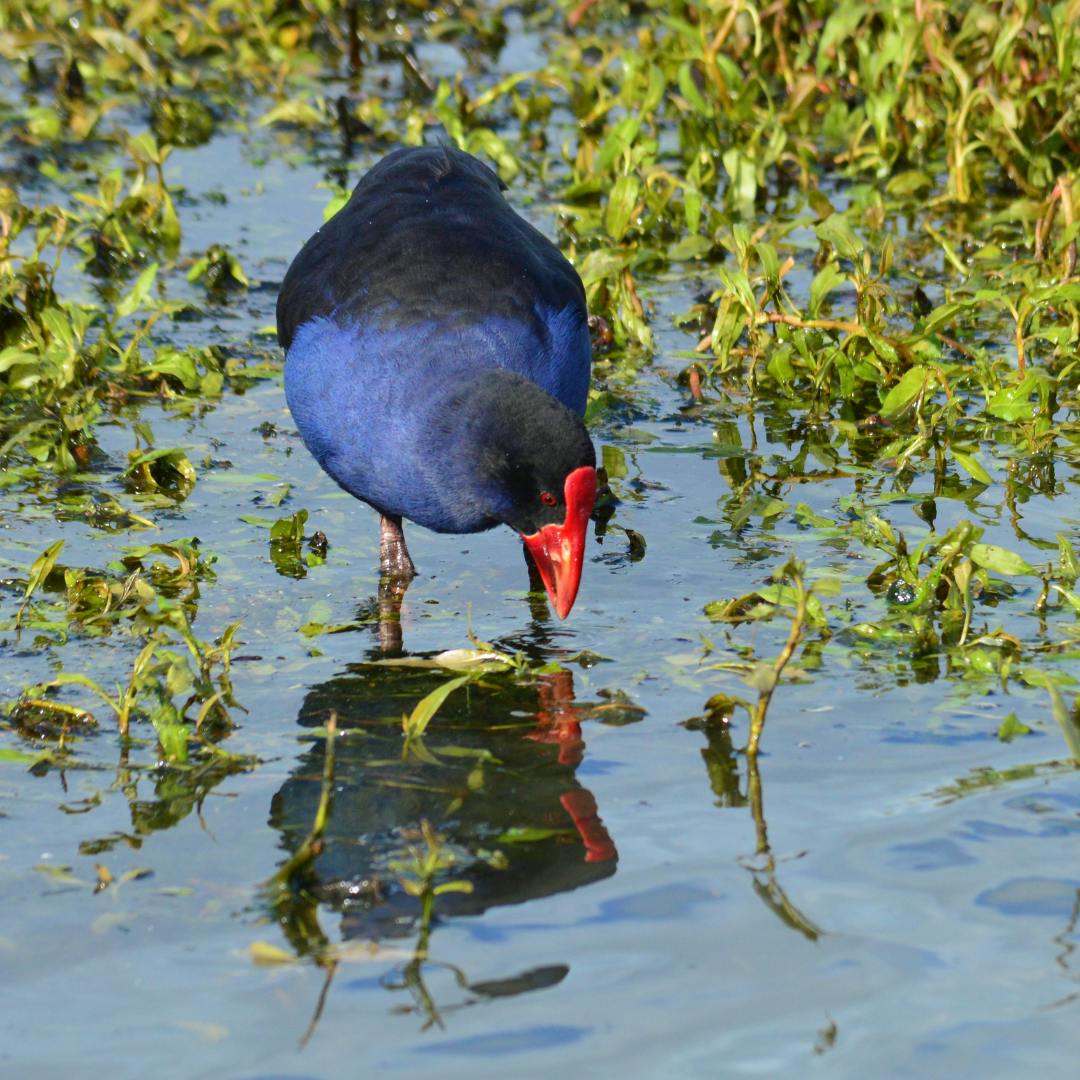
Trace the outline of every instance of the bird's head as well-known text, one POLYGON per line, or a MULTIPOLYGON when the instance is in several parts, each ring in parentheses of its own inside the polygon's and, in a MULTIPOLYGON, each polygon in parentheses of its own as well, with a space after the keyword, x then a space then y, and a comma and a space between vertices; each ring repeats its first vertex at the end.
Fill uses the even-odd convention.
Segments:
POLYGON ((553 606, 560 618, 566 618, 574 604, 580 583, 588 523, 596 500, 597 480, 593 454, 589 453, 590 460, 582 463, 583 455, 576 462, 567 459, 562 469, 546 467, 525 484, 507 522, 519 532, 540 574, 553 606))
POLYGON ((540 498, 563 514, 562 521, 556 520, 540 526, 532 533, 522 533, 523 539, 537 567, 553 605, 560 618, 565 618, 571 610, 579 588, 587 527, 596 498, 597 482, 595 466, 584 465, 573 469, 565 478, 561 500, 546 489, 540 498))
POLYGON ((490 505, 491 517, 514 528, 522 537, 536 565, 558 617, 565 618, 573 606, 580 583, 588 524, 597 497, 596 456, 581 417, 531 383, 503 372, 501 377, 492 381, 498 389, 498 403, 483 411, 485 421, 477 470, 490 505))

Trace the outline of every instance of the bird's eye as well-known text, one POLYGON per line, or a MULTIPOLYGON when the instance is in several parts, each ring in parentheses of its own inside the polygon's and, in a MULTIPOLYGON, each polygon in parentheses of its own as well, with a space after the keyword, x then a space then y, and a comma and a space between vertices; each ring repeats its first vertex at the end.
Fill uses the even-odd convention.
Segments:
POLYGON ((540 501, 545 505, 550 507, 556 505, 557 499, 555 495, 548 491, 545 491, 540 494, 540 501))

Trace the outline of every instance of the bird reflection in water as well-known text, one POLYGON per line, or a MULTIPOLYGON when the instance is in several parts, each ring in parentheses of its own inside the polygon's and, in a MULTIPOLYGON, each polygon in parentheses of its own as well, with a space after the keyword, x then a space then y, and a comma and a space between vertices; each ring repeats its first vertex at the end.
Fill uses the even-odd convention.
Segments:
MULTIPOLYGON (((317 960, 327 971, 326 995, 340 949, 359 942, 377 943, 402 957, 399 942, 415 935, 414 951, 383 982, 391 990, 408 990, 426 1023, 440 1023, 444 1012, 483 1000, 544 988, 561 980, 569 969, 564 960, 482 983, 471 982, 462 970, 429 959, 429 937, 440 921, 573 890, 612 876, 617 866, 617 849, 600 818, 594 796, 575 778, 585 750, 581 721, 597 716, 625 723, 609 715, 610 705, 575 704, 572 672, 563 669, 526 680, 511 674, 486 677, 450 695, 418 746, 403 756, 401 716, 445 677, 430 670, 357 664, 307 693, 298 720, 302 726, 321 729, 334 714, 339 733, 334 742, 331 809, 314 858, 270 899, 293 950, 317 960), (453 1001, 438 1006, 424 979, 434 969, 452 975, 453 1001), (339 912, 342 946, 333 946, 319 923, 319 908, 339 912)), ((326 750, 325 736, 314 741, 271 802, 270 824, 281 833, 283 849, 296 853, 308 836, 319 805, 326 750)))

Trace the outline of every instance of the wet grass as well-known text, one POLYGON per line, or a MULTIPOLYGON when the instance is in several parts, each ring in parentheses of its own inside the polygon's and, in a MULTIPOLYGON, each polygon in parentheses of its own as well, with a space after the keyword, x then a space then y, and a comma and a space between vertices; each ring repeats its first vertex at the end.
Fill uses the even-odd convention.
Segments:
MULTIPOLYGON (((948 703, 1034 687, 1064 739, 1043 758, 1080 758, 1076 658, 1080 644, 1080 568, 1071 513, 1080 401, 1080 167, 1080 4, 786 2, 516 4, 413 0, 394 10, 356 0, 139 5, 22 1, 0 12, 0 515, 20 524, 17 541, 5 542, 0 633, 6 672, 0 763, 39 774, 114 767, 138 834, 186 819, 225 778, 261 768, 258 753, 229 747, 258 677, 237 670, 249 631, 235 613, 237 555, 195 538, 185 508, 200 483, 236 483, 256 492, 245 535, 285 581, 320 572, 335 550, 285 473, 257 475, 216 446, 199 455, 177 435, 280 377, 281 357, 249 313, 266 313, 277 283, 247 265, 242 235, 206 242, 198 214, 234 198, 229 175, 200 196, 175 179, 176 162, 219 139, 245 139, 254 157, 318 163, 331 214, 365 164, 394 145, 443 138, 488 159, 579 267, 594 317, 596 364, 589 409, 611 493, 596 522, 605 562, 620 569, 649 558, 649 538, 620 519, 650 493, 627 447, 715 458, 720 490, 706 551, 748 569, 753 583, 741 595, 704 595, 685 569, 701 633, 672 675, 700 687, 709 777, 719 801, 751 807, 757 842, 748 865, 765 904, 808 938, 821 932, 781 889, 767 833, 759 765, 775 700, 842 671, 876 694, 942 679, 948 703), (651 379, 682 395, 679 438, 665 446, 633 425, 648 412, 651 379), (59 538, 57 526, 75 521, 101 539, 102 559, 59 538), (155 799, 140 798, 138 776, 155 785, 155 799), (444 45, 464 59, 445 72, 444 45)), ((600 658, 472 641, 465 624, 444 627, 443 652, 370 665, 307 714, 323 797, 284 829, 291 851, 264 899, 293 953, 311 957, 332 976, 342 952, 318 925, 319 904, 356 911, 357 935, 378 939, 380 906, 417 938, 398 975, 427 1024, 441 1019, 423 976, 434 918, 501 902, 495 879, 522 852, 538 867, 574 842, 604 863, 604 827, 578 794, 501 830, 444 828, 478 791, 547 770, 572 774, 581 721, 640 720, 632 692, 578 704, 562 677, 600 658), (336 731, 339 767, 416 798, 396 828, 386 824, 361 882, 330 857, 349 840, 326 830, 336 731), (555 757, 521 758, 515 746, 536 718, 555 757)), ((283 623, 296 651, 315 657, 326 634, 363 632, 394 617, 386 595, 350 619, 324 605, 283 623)), ((1002 770, 978 770, 937 793, 945 799, 1068 767, 1049 762, 1002 770)), ((1011 712, 994 734, 1023 741, 1032 731, 1011 712)), ((280 946, 263 942, 257 960, 283 963, 280 946)), ((259 430, 268 444, 281 434, 269 418, 259 430)), ((484 996, 458 971, 461 992, 484 996)))

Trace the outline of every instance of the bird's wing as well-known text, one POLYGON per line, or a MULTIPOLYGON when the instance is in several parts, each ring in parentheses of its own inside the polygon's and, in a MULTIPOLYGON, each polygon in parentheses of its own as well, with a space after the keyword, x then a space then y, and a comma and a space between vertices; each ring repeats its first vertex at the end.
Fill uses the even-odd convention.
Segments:
POLYGON ((278 337, 287 350, 298 327, 315 316, 333 316, 336 321, 395 328, 434 322, 448 330, 492 319, 509 319, 532 327, 542 335, 552 332, 547 322, 569 309, 585 320, 584 292, 577 274, 551 242, 511 209, 502 196, 498 177, 478 160, 451 147, 401 148, 380 161, 357 185, 348 203, 308 241, 289 269, 277 301, 278 337))

